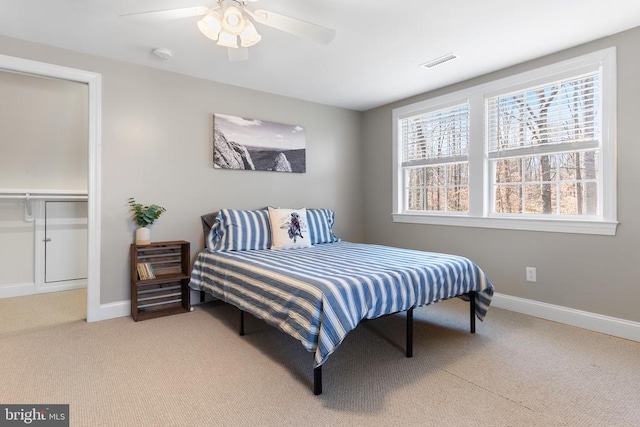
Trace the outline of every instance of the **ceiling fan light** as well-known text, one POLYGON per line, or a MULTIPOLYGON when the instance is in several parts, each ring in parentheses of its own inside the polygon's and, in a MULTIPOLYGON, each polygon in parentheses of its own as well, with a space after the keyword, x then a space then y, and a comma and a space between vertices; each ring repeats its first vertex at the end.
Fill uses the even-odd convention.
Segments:
POLYGON ((241 11, 241 10, 234 6, 229 6, 225 9, 222 21, 222 28, 226 31, 234 35, 238 35, 242 32, 245 27, 245 20, 241 11))
POLYGON ((246 24, 244 29, 239 35, 241 43, 241 46, 245 47, 249 47, 254 45, 258 43, 261 39, 261 37, 257 31, 254 25, 248 20, 246 20, 246 24))
POLYGON ((222 26, 222 16, 220 12, 216 9, 217 10, 212 10, 206 15, 205 15, 201 21, 208 25, 213 29, 221 30, 222 26))
POLYGON ((237 35, 233 34, 230 33, 223 30, 220 34, 219 37, 217 44, 221 46, 232 48, 238 48, 237 39, 237 35))
POLYGON ((197 22, 197 25, 200 31, 208 38, 215 41, 218 40, 219 35, 220 33, 220 29, 217 29, 213 28, 202 20, 197 22))

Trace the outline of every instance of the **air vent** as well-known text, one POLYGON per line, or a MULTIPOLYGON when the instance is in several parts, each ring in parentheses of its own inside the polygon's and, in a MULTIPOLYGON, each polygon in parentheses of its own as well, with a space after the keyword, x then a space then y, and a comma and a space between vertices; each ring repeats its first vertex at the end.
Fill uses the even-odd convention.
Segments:
POLYGON ((444 63, 458 58, 458 56, 452 53, 449 53, 445 55, 434 59, 424 63, 420 65, 420 67, 427 68, 432 68, 439 65, 444 63))

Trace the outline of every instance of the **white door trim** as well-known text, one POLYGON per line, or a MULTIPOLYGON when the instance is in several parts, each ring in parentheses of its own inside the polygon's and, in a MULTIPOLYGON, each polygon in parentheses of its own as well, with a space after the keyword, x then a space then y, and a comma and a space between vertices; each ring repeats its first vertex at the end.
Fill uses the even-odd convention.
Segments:
POLYGON ((89 120, 88 133, 88 262, 87 289, 87 321, 91 322, 104 319, 100 312, 100 212, 101 190, 101 75, 97 73, 4 55, 0 55, 0 70, 30 74, 84 83, 88 85, 89 120))

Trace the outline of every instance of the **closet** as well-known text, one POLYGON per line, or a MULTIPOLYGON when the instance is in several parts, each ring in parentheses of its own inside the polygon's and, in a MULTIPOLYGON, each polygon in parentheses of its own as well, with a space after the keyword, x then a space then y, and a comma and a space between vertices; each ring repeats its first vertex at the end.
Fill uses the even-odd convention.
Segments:
POLYGON ((88 88, 88 84, 0 70, 0 298, 72 289, 86 286, 87 262, 88 88))

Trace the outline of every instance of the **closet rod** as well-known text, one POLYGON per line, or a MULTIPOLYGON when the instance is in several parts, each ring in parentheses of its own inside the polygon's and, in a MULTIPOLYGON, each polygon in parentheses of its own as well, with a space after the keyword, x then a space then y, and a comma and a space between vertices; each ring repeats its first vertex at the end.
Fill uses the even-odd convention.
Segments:
POLYGON ((89 196, 85 195, 50 195, 32 194, 28 193, 23 195, 9 194, 0 194, 0 199, 23 199, 27 200, 29 199, 33 200, 38 199, 55 199, 78 200, 87 200, 89 196))
POLYGON ((87 192, 80 190, 41 189, 6 189, 0 189, 0 199, 23 199, 27 200, 32 199, 62 199, 83 200, 87 200, 87 192))
POLYGON ((4 199, 25 200, 25 221, 33 221, 32 213, 33 211, 31 202, 34 200, 39 200, 43 199, 48 200, 64 200, 68 201, 75 200, 88 200, 88 194, 81 192, 59 190, 44 190, 29 192, 30 191, 8 190, 0 191, 0 199, 4 199))

